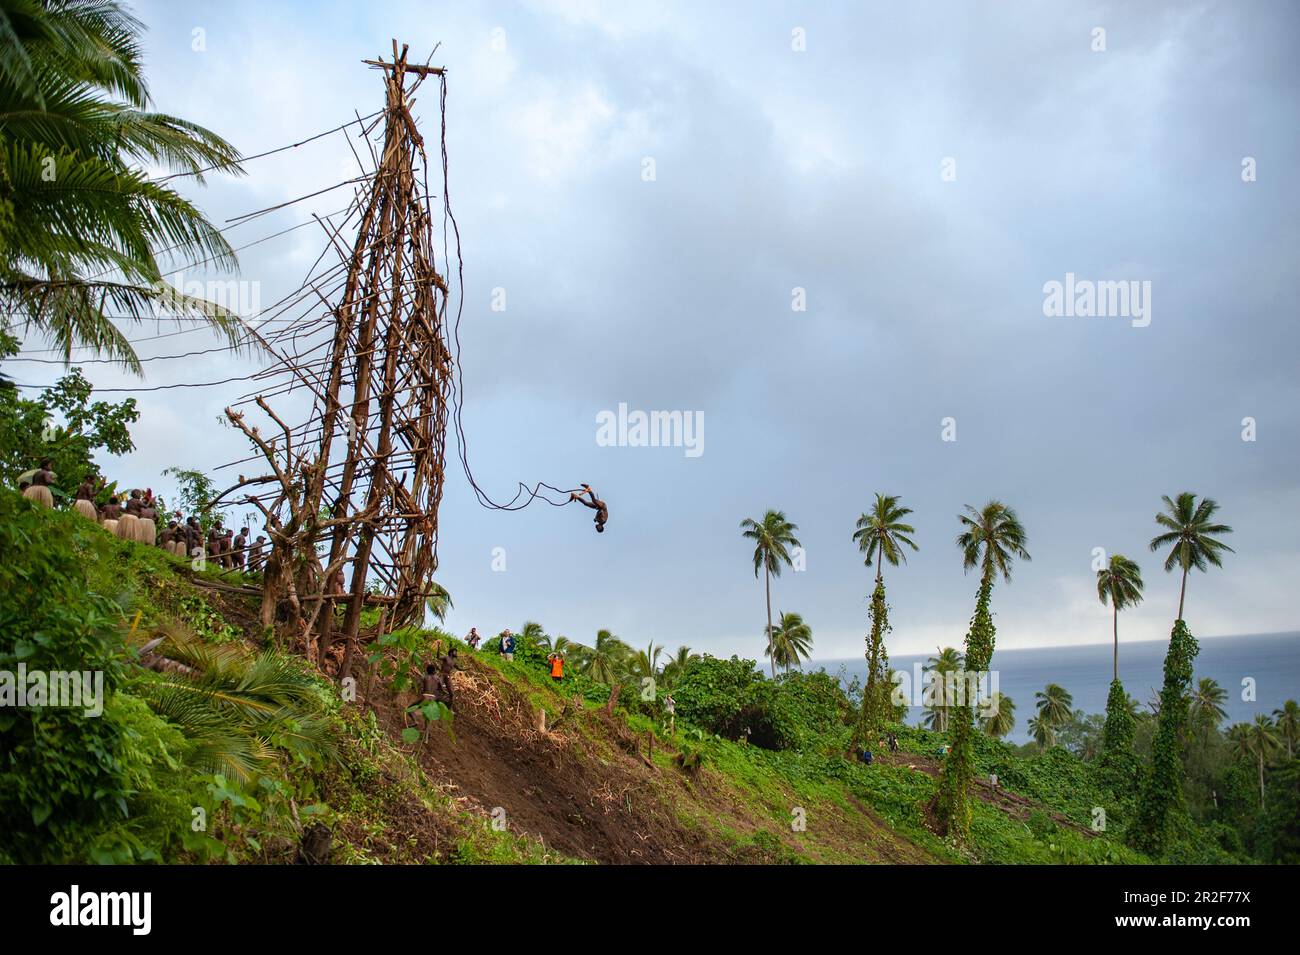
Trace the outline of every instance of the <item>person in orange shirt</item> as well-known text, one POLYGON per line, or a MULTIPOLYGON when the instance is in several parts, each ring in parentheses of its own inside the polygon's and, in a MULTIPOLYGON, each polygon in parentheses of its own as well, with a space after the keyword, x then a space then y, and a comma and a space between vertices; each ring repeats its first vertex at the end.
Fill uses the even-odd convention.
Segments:
POLYGON ((548 658, 550 665, 552 679, 557 682, 563 681, 563 667, 564 661, 562 655, 553 652, 548 658))

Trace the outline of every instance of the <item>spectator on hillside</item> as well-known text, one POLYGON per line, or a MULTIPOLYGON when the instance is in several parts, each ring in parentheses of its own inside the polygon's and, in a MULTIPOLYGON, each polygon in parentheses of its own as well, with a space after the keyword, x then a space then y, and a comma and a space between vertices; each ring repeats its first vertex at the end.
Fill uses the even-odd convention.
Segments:
POLYGON ((121 509, 116 495, 111 495, 106 503, 100 509, 101 522, 107 531, 113 532, 121 513, 121 509))
POLYGON ((253 572, 261 572, 264 563, 263 548, 266 538, 262 535, 258 535, 249 547, 248 565, 248 569, 253 572))
POLYGON ((467 645, 473 650, 477 650, 482 637, 477 632, 476 627, 472 627, 466 638, 467 645))
POLYGON ((500 634, 500 654, 507 660, 513 661, 515 650, 515 637, 508 628, 500 634))
POLYGON ((78 486, 74 496, 74 508, 83 516, 91 520, 97 520, 98 514, 94 503, 94 499, 97 493, 103 486, 102 477, 97 487, 93 475, 88 475, 84 481, 78 486))
POLYGON ((24 497, 33 501, 42 506, 49 508, 53 507, 54 501, 50 486, 54 484, 56 477, 51 468, 51 459, 42 459, 39 467, 31 477, 27 486, 21 490, 24 497))

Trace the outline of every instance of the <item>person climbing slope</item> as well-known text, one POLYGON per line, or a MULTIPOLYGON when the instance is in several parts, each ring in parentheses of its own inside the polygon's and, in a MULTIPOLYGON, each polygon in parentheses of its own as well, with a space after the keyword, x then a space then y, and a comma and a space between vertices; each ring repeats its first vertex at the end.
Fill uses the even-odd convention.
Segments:
POLYGON ((439 690, 442 696, 439 702, 445 702, 448 707, 454 711, 454 703, 452 673, 458 668, 457 649, 453 646, 442 659, 439 671, 441 682, 439 690))

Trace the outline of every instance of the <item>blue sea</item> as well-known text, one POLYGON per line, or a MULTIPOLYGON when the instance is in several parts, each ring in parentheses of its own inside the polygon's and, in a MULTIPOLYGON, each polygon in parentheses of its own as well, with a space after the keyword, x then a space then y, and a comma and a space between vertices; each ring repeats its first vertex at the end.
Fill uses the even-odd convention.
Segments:
MULTIPOLYGON (((1228 715, 1227 724, 1252 720, 1256 713, 1270 714, 1288 699, 1300 699, 1300 632, 1214 637, 1199 639, 1200 651, 1194 666, 1194 679, 1212 677, 1229 693, 1224 707, 1228 715), (1243 700, 1243 680, 1254 679, 1254 701, 1243 700)), ((1016 724, 1007 740, 1017 743, 1029 742, 1027 723, 1035 711, 1034 694, 1053 681, 1071 692, 1076 710, 1103 714, 1112 674, 1112 644, 1098 644, 1040 648, 995 650, 992 666, 998 675, 998 691, 1014 700, 1016 724)), ((1163 664, 1167 643, 1159 640, 1119 644, 1119 674, 1127 692, 1144 704, 1156 697, 1163 682, 1163 664)), ((810 661, 803 669, 814 671, 823 668, 832 675, 839 675, 842 667, 847 678, 865 679, 865 659, 859 658, 810 661)), ((931 654, 915 656, 890 656, 891 667, 912 673, 914 663, 925 664, 931 654)), ((920 707, 911 707, 907 722, 918 723, 923 713, 920 707)))

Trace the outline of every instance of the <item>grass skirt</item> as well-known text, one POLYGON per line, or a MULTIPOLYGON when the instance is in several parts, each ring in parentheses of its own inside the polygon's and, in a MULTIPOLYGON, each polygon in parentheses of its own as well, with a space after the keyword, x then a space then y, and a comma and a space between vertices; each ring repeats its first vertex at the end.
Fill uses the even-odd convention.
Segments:
POLYGON ((123 513, 118 520, 115 529, 115 533, 118 538, 126 540, 139 541, 139 519, 134 515, 127 513, 123 513))
POLYGON ((83 499, 79 499, 74 502, 74 510, 86 518, 97 522, 98 518, 97 510, 92 502, 83 499))
POLYGON ((54 503, 52 494, 47 486, 39 485, 31 485, 23 491, 23 496, 28 499, 48 508, 52 508, 54 503))

